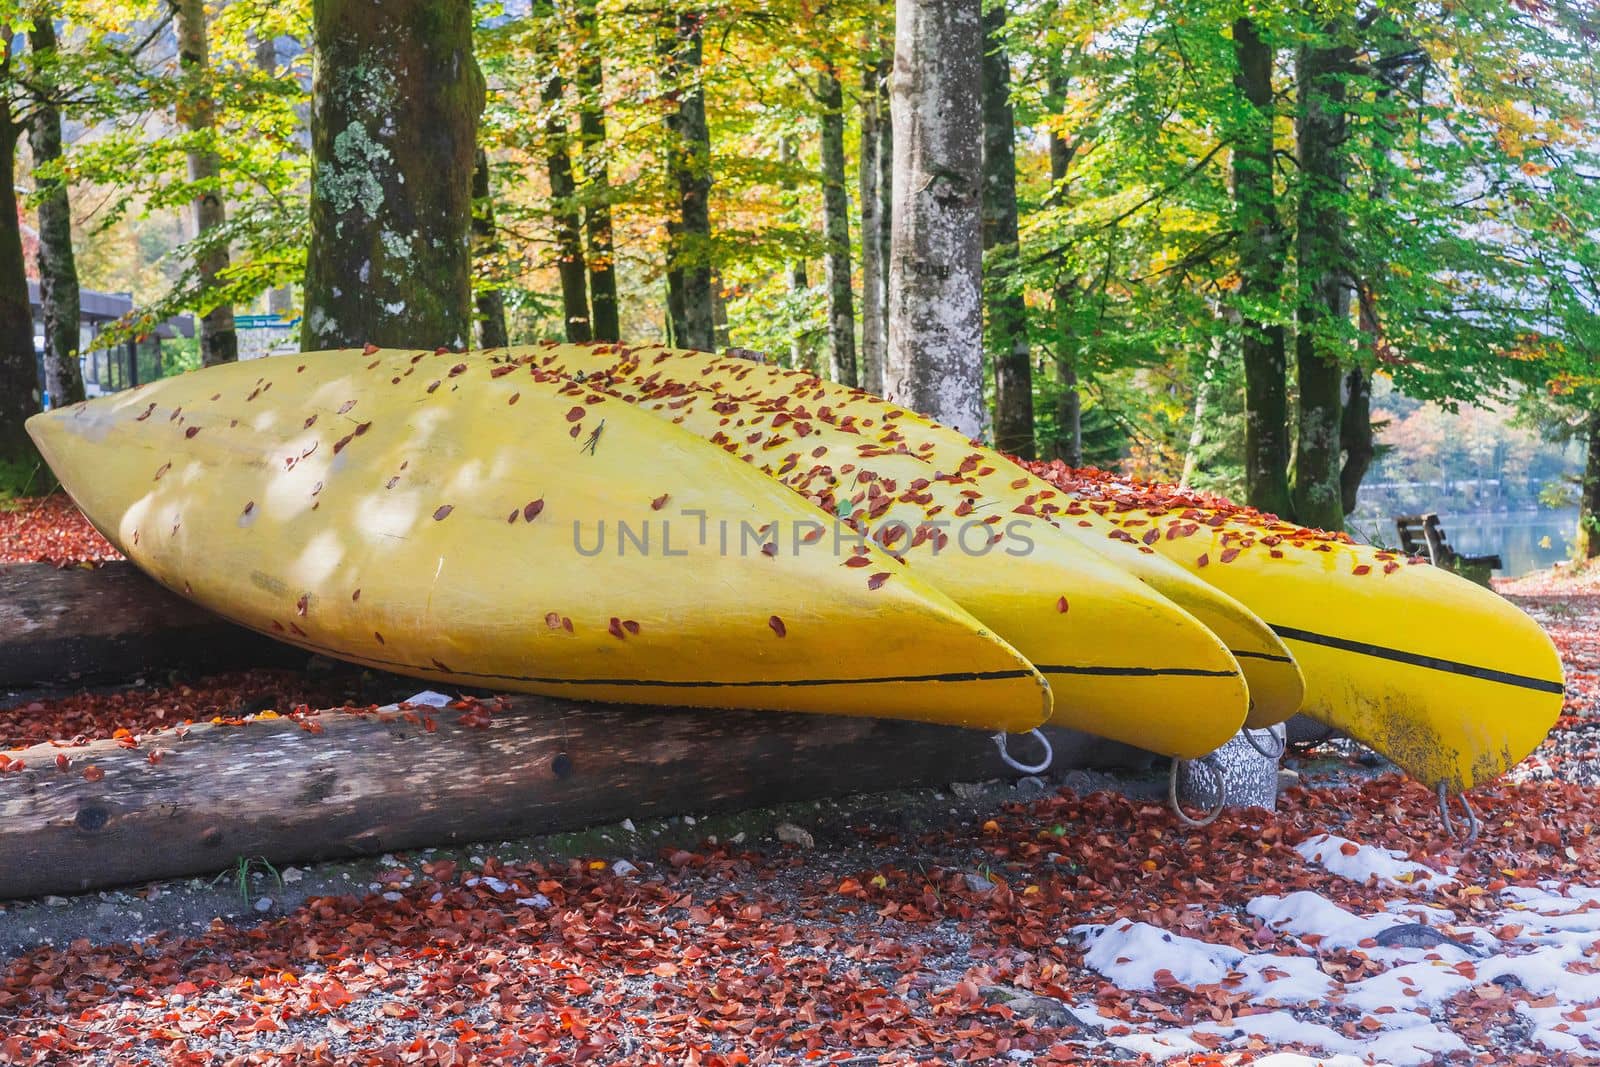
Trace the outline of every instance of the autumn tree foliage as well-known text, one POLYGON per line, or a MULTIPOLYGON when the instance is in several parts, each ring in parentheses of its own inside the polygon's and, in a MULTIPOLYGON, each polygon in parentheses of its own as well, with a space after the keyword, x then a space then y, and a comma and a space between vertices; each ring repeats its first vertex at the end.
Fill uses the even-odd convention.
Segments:
MULTIPOLYGON (((1569 235, 1593 232, 1581 210, 1594 105, 1588 15, 1574 0, 1387 7, 1351 1, 1244 8, 1198 0, 1159 5, 1033 0, 963 4, 953 52, 941 8, 866 0, 650 9, 611 0, 385 6, 365 24, 337 0, 264 5, 75 0, 17 14, 9 79, 22 166, 19 223, 42 235, 39 276, 64 316, 78 271, 95 287, 136 289, 141 313, 108 332, 107 343, 139 336, 176 311, 198 315, 204 360, 226 358, 226 309, 300 315, 308 344, 520 342, 551 336, 748 348, 901 397, 1016 451, 1187 478, 1304 522, 1340 526, 1379 448, 1370 407, 1376 376, 1415 398, 1449 404, 1583 396, 1584 283, 1569 235), (967 69, 967 15, 977 11, 977 67, 967 69), (969 200, 980 222, 976 264, 966 235, 969 200), (116 260, 110 248, 158 248, 116 260), (52 148, 50 107, 65 133, 52 148)), ((0 434, 24 448, 17 426, 47 391, 26 355, 19 309, 0 434)), ((53 395, 73 397, 68 350, 52 341, 53 395)))

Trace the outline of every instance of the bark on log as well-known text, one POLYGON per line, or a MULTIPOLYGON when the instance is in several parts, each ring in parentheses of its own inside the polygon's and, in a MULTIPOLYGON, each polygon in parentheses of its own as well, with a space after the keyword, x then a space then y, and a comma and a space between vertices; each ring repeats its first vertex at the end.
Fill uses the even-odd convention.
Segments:
MULTIPOLYGON (((147 737, 133 750, 105 740, 70 749, 44 745, 8 754, 26 766, 0 776, 0 899, 60 893, 223 870, 243 855, 281 864, 562 831, 628 818, 747 807, 873 790, 1013 775, 981 732, 906 722, 753 712, 715 712, 607 706, 521 696, 483 726, 462 726, 458 711, 420 709, 411 716, 325 714, 315 735, 287 717, 233 726, 204 724, 147 737), (57 754, 71 760, 65 771, 57 767, 57 754)), ((1135 750, 1068 731, 1050 731, 1058 767, 1112 761, 1135 750)))
POLYGON ((130 677, 151 669, 202 667, 210 670, 304 661, 304 653, 237 627, 160 587, 128 563, 116 562, 91 569, 29 564, 0 566, 0 690, 130 677))

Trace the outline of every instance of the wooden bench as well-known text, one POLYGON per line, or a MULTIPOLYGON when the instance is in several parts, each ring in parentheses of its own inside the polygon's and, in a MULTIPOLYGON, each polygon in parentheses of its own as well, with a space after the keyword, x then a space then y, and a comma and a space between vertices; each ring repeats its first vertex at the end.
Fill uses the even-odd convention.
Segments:
POLYGON ((1437 513, 1425 514, 1396 516, 1395 523, 1401 549, 1407 556, 1420 556, 1436 566, 1461 572, 1504 568, 1500 555, 1463 556, 1449 544, 1437 513))

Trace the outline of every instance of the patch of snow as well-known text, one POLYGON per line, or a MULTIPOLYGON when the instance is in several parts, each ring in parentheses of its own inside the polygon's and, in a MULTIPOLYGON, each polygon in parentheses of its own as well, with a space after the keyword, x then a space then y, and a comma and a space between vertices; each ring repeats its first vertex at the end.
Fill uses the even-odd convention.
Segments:
POLYGON ((1477 983, 1468 974, 1441 960, 1425 960, 1391 968, 1383 973, 1347 985, 1341 997, 1343 1003, 1367 1013, 1376 1013, 1380 1008, 1393 1007, 1400 1009, 1393 1015, 1376 1016, 1387 1026, 1403 1025, 1408 1008, 1429 1009, 1477 983))
POLYGON ((1530 1040, 1553 1051, 1583 1054, 1591 1053, 1591 1045, 1600 1043, 1600 1010, 1582 1011, 1563 1004, 1545 1007, 1534 1007, 1524 1001, 1514 1007, 1518 1015, 1529 1022, 1531 1027, 1530 1040))
POLYGON ((1457 884, 1452 871, 1443 874, 1411 859, 1402 851, 1385 849, 1357 843, 1336 835, 1319 834, 1304 841, 1294 848, 1307 862, 1321 866, 1333 874, 1363 884, 1373 880, 1383 885, 1420 889, 1431 891, 1457 884))
POLYGON ((1231 977, 1225 985, 1251 994, 1253 1004, 1298 1005, 1324 1000, 1338 983, 1322 971, 1317 960, 1311 957, 1285 956, 1262 953, 1248 956, 1235 969, 1245 977, 1235 985, 1231 977))
POLYGON ((1360 917, 1313 891, 1299 891, 1283 896, 1264 896, 1253 899, 1246 907, 1248 913, 1262 920, 1275 931, 1300 936, 1309 935, 1322 937, 1317 947, 1334 948, 1353 948, 1396 924, 1394 919, 1386 916, 1360 917))
POLYGON ((1168 932, 1144 922, 1135 923, 1124 919, 1109 925, 1084 925, 1073 928, 1072 933, 1086 949, 1085 963, 1121 988, 1128 990, 1153 990, 1157 988, 1155 976, 1158 971, 1167 970, 1178 983, 1188 986, 1220 983, 1246 955, 1243 951, 1227 946, 1215 945, 1168 932))

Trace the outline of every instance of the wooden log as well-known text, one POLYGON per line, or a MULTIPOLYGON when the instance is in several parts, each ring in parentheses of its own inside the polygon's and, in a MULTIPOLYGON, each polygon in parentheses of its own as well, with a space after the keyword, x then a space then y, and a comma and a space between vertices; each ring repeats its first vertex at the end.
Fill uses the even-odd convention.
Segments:
MULTIPOLYGON (((740 808, 859 792, 1009 776, 989 738, 980 732, 908 722, 760 712, 713 712, 597 705, 520 696, 483 726, 462 725, 457 710, 426 711, 434 728, 399 715, 323 714, 316 735, 287 718, 161 732, 130 749, 110 740, 69 749, 43 745, 9 754, 27 766, 0 775, 0 898, 35 896, 218 871, 246 855, 281 864, 562 831, 629 818, 740 808)), ((1135 750, 1070 731, 1052 730, 1057 768, 1149 758, 1135 750)), ((1016 754, 1032 760, 1035 742, 1017 737, 1016 754)))
POLYGON ((148 670, 199 667, 215 670, 305 661, 305 653, 238 627, 169 592, 124 561, 99 566, 58 568, 44 564, 0 565, 0 689, 19 689, 35 686, 130 677, 148 670))

